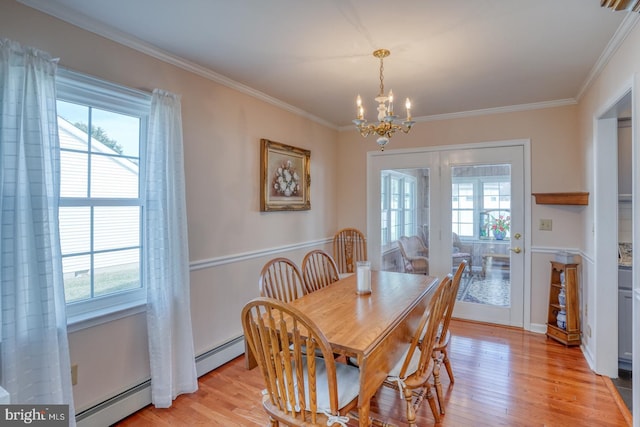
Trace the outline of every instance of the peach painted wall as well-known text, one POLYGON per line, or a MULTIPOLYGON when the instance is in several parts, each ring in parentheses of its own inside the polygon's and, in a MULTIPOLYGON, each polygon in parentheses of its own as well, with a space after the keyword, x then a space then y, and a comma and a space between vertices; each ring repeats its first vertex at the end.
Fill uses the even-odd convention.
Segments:
MULTIPOLYGON (((182 95, 182 105, 190 261, 192 265, 191 281, 192 313, 196 354, 200 354, 241 335, 240 312, 245 302, 258 295, 258 276, 262 266, 274 251, 299 263, 305 252, 315 247, 329 249, 325 241, 337 231, 337 212, 335 194, 337 186, 337 131, 272 104, 247 95, 190 72, 66 23, 10 0, 1 0, 0 5, 0 36, 43 50, 60 59, 60 66, 133 88, 149 91, 160 88, 182 95), (259 206, 260 138, 265 138, 311 150, 311 211, 283 212, 260 213, 259 206)), ((145 316, 138 314, 70 334, 71 361, 78 364, 78 384, 74 388, 76 408, 81 411, 149 378, 145 316)))
MULTIPOLYGON (((419 122, 408 135, 401 134, 392 138, 385 151, 417 147, 455 146, 465 144, 520 139, 531 139, 531 187, 533 192, 583 191, 584 187, 582 165, 576 158, 579 149, 577 127, 577 105, 568 105, 560 107, 433 121, 419 122)), ((578 249, 582 247, 582 233, 581 208, 537 205, 532 201, 531 219, 532 223, 531 300, 531 323, 538 329, 546 323, 549 276, 549 262, 553 251, 561 249, 578 249), (553 231, 536 230, 540 218, 553 219, 553 231)), ((373 137, 364 140, 355 130, 340 130, 338 154, 340 176, 339 181, 349 185, 341 185, 338 190, 339 227, 354 226, 366 230, 366 152, 378 149, 373 137)))

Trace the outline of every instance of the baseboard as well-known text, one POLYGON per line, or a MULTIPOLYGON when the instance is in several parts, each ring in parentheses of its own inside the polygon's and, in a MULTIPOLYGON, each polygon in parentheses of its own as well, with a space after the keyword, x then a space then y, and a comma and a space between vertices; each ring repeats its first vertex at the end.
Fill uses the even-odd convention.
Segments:
POLYGON ((77 427, 109 426, 117 422, 143 408, 151 403, 151 393, 150 380, 148 380, 136 386, 80 413, 76 414, 76 423, 77 427))
POLYGON ((584 345, 584 342, 580 347, 590 369, 595 372, 595 365, 593 356, 588 347, 584 345))
POLYGON ((198 377, 199 377, 219 367, 240 355, 244 353, 245 349, 244 344, 244 336, 242 335, 223 344, 205 353, 196 357, 196 369, 198 377))
MULTIPOLYGON (((111 425, 123 419, 141 409, 151 404, 151 381, 147 380, 115 396, 76 415, 76 423, 78 427, 90 427, 111 425)), ((196 357, 196 372, 199 377, 217 368, 244 353, 244 336, 239 336, 203 354, 196 357)))
POLYGON ((545 334, 547 329, 547 325, 545 324, 541 324, 531 323, 530 325, 530 329, 528 329, 532 332, 541 334, 545 334))
POLYGON ((618 368, 619 370, 632 371, 632 361, 630 360, 624 359, 620 359, 619 357, 618 362, 618 368))

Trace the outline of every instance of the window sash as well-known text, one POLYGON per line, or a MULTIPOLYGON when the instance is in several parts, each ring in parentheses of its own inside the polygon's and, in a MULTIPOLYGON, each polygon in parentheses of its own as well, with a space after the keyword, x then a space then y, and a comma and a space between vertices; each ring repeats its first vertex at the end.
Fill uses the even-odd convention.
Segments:
POLYGON ((505 184, 510 185, 510 178, 493 176, 453 178, 452 183, 452 230, 462 238, 475 239, 487 238, 489 236, 482 236, 480 230, 480 217, 482 212, 492 209, 510 211, 511 192, 503 192, 505 184), (472 200, 472 207, 462 207, 459 199, 460 195, 459 189, 461 184, 471 184, 473 189, 472 200), (466 212, 472 212, 472 227, 473 233, 464 233, 463 230, 471 223, 461 220, 466 212), (497 186, 497 192, 488 191, 490 186, 497 186), (494 203, 489 198, 498 197, 494 203))
MULTIPOLYGON (((75 149, 60 148, 63 153, 81 153, 88 156, 87 180, 91 180, 91 156, 96 156, 137 161, 138 168, 137 185, 137 194, 133 197, 90 197, 90 194, 80 197, 76 194, 71 197, 61 197, 59 202, 60 208, 87 207, 93 216, 96 209, 107 207, 139 207, 137 246, 125 244, 111 248, 97 249, 92 245, 86 254, 92 258, 129 250, 136 250, 139 258, 138 267, 139 287, 97 296, 94 282, 91 287, 91 298, 67 303, 68 324, 111 313, 118 310, 142 304, 146 301, 146 291, 143 284, 142 271, 144 255, 142 221, 144 212, 143 197, 144 186, 142 178, 145 174, 145 162, 144 155, 151 98, 150 94, 121 86, 59 67, 56 79, 57 97, 59 101, 65 101, 140 119, 138 157, 127 155, 117 155, 92 152, 92 144, 88 144, 86 151, 75 149)), ((80 255, 84 252, 65 253, 63 259, 80 255)), ((95 228, 92 222, 89 236, 92 241, 95 237, 95 228)), ((96 279, 92 277, 92 282, 96 279)))

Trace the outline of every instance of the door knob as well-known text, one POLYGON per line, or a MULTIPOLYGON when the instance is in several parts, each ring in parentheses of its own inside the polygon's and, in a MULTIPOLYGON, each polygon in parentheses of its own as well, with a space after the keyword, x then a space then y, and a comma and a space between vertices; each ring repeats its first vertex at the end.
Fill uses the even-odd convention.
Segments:
POLYGON ((512 251, 517 254, 521 253, 522 251, 520 247, 514 247, 516 248, 511 248, 508 250, 512 251))
POLYGON ((521 234, 520 233, 517 233, 514 235, 514 239, 519 240, 521 238, 521 234))

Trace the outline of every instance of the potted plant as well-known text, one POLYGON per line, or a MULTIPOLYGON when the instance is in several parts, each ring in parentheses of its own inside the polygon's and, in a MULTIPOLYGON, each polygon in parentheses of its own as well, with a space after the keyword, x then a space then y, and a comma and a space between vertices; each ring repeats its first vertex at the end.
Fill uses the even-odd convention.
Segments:
POLYGON ((506 236, 510 228, 510 220, 511 220, 510 216, 499 215, 496 219, 495 216, 491 222, 490 228, 492 231, 493 235, 496 240, 503 240, 506 236))

